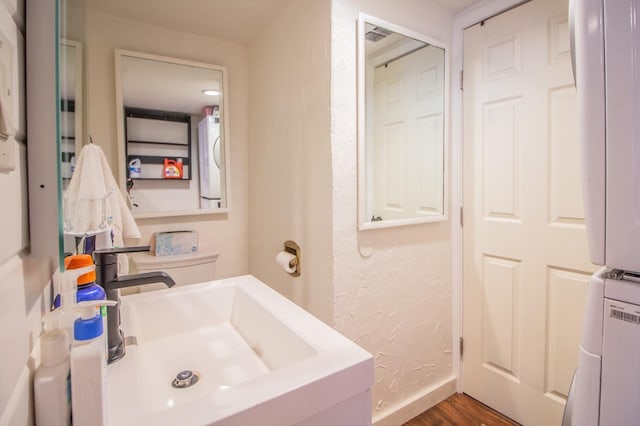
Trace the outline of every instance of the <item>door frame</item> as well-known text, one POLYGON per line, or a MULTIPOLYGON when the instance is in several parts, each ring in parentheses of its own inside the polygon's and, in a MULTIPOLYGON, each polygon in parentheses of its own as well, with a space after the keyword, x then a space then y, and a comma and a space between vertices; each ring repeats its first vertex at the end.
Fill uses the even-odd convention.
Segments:
MULTIPOLYGON (((453 308, 452 323, 453 337, 452 348, 458 348, 462 336, 463 294, 463 246, 461 220, 461 209, 463 201, 463 116, 463 93, 460 89, 461 77, 463 66, 463 35, 464 29, 503 12, 526 3, 532 0, 485 0, 467 9, 454 17, 451 57, 450 99, 451 111, 451 140, 450 147, 451 169, 450 198, 453 204, 449 216, 451 220, 453 247, 453 283, 452 292, 453 308)), ((460 351, 454 349, 453 366, 453 373, 457 380, 456 387, 457 392, 462 392, 462 363, 460 351)))

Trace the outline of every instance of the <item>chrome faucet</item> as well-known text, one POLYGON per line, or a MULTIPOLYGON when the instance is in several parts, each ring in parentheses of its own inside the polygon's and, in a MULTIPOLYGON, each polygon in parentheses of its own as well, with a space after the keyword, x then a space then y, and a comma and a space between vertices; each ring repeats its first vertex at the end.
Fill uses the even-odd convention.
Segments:
POLYGON ((96 267, 96 283, 105 289, 107 299, 118 303, 114 306, 107 307, 108 347, 108 363, 112 363, 124 357, 125 353, 124 337, 120 327, 121 322, 120 313, 120 293, 118 289, 156 283, 163 283, 169 287, 175 286, 175 282, 169 275, 163 272, 151 272, 118 277, 117 266, 117 255, 121 253, 128 253, 149 251, 151 246, 130 247, 94 250, 93 256, 96 267))

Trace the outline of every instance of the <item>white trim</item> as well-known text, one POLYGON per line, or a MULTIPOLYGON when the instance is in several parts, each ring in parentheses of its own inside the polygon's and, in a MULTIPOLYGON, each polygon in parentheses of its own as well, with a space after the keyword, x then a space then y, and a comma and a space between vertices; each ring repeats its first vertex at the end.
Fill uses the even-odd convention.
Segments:
POLYGON ((134 219, 150 219, 170 217, 195 216, 229 214, 231 210, 228 208, 222 208, 218 209, 207 209, 181 210, 169 211, 138 213, 140 212, 132 212, 134 219))
POLYGON ((26 41, 26 85, 28 89, 26 101, 26 112, 28 116, 36 119, 29 120, 27 125, 28 131, 27 155, 28 165, 29 227, 31 254, 42 258, 59 257, 62 246, 61 188, 60 187, 58 142, 53 143, 53 139, 57 139, 57 113, 59 102, 56 89, 57 85, 56 56, 59 42, 55 17, 57 12, 56 3, 48 0, 26 0, 26 18, 28 22, 26 41))
POLYGON ((453 250, 453 286, 452 290, 453 306, 453 322, 452 326, 454 355, 453 360, 453 371, 457 379, 457 391, 462 393, 462 366, 460 354, 457 349, 459 340, 462 336, 463 294, 463 252, 462 229, 460 225, 460 210, 463 200, 462 178, 463 110, 463 99, 459 84, 459 77, 463 67, 463 33, 464 29, 481 21, 524 3, 529 0, 486 0, 466 9, 454 17, 453 27, 452 44, 453 53, 452 57, 450 98, 451 102, 451 154, 452 166, 451 183, 452 211, 451 215, 453 250))
POLYGON ((393 426, 403 424, 434 406, 448 397, 455 393, 456 381, 456 377, 449 377, 428 388, 423 392, 417 396, 404 399, 401 406, 395 406, 388 410, 382 415, 374 416, 373 421, 373 425, 378 426, 393 426))

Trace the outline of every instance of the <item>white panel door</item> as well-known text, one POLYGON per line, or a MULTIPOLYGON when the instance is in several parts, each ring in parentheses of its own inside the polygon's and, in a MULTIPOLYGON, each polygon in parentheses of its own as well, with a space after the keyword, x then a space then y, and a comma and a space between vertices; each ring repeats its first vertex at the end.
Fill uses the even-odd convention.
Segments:
POLYGON ((588 278, 595 269, 589 261, 581 194, 576 118, 575 90, 571 74, 566 1, 534 0, 464 31, 464 229, 463 390, 467 393, 524 425, 559 425, 576 361, 588 278))
POLYGON ((374 148, 375 164, 380 166, 373 172, 376 197, 374 203, 374 216, 380 216, 385 220, 441 214, 443 202, 442 182, 443 168, 443 141, 444 67, 441 50, 425 47, 408 55, 377 67, 374 72, 374 117, 375 135, 374 148))

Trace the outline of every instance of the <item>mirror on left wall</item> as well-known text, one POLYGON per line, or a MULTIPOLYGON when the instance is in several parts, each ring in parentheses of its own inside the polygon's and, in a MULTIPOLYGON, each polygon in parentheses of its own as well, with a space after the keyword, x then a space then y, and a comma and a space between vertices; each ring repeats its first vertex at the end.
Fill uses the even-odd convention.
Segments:
POLYGON ((31 255, 43 258, 57 258, 59 267, 64 270, 63 190, 72 176, 72 169, 84 137, 84 96, 83 45, 79 40, 83 37, 70 37, 66 30, 68 18, 66 0, 26 0, 26 56, 26 85, 29 89, 26 96, 27 128, 28 139, 27 148, 29 199, 29 234, 31 255))
MULTIPOLYGON (((116 111, 117 84, 115 80, 114 53, 119 47, 165 54, 186 60, 217 57, 215 52, 202 53, 203 49, 176 49, 168 46, 167 40, 157 41, 150 36, 143 40, 142 23, 127 13, 128 5, 123 2, 118 16, 100 10, 107 3, 96 0, 26 0, 28 25, 26 38, 27 64, 27 113, 29 117, 39 117, 28 122, 29 199, 31 250, 34 255, 61 258, 64 252, 63 235, 63 189, 68 185, 72 167, 82 146, 88 143, 91 136, 95 144, 102 148, 116 178, 125 173, 129 162, 119 161, 117 125, 117 116, 123 112, 116 111), (112 30, 113 21, 120 25, 120 31, 112 30), (70 98, 73 98, 73 114, 68 114, 71 106, 70 98), (133 31, 137 36, 131 36, 126 29, 133 31)), ((219 190, 203 192, 203 197, 219 199, 185 209, 163 212, 136 212, 136 218, 215 214, 224 219, 230 210, 229 167, 228 109, 224 107, 224 98, 228 98, 224 85, 229 76, 224 74, 220 102, 214 112, 219 114, 219 125, 220 138, 214 138, 211 144, 211 163, 224 170, 219 190)), ((125 181, 119 189, 126 196, 125 181)), ((199 158, 196 154, 193 158, 195 168, 199 158)), ((173 203, 177 206, 184 207, 183 203, 173 203)), ((194 168, 192 176, 198 178, 194 168)), ((179 183, 167 182, 171 186, 179 183)))

